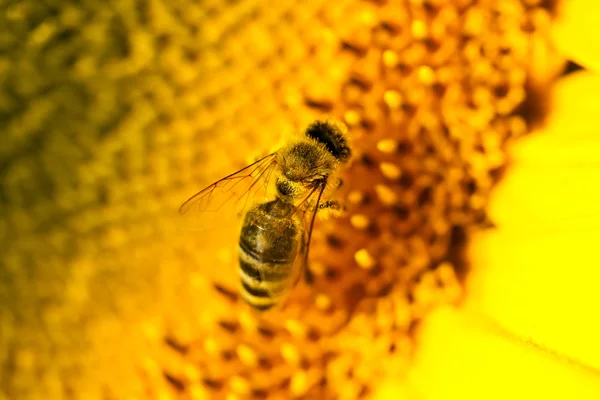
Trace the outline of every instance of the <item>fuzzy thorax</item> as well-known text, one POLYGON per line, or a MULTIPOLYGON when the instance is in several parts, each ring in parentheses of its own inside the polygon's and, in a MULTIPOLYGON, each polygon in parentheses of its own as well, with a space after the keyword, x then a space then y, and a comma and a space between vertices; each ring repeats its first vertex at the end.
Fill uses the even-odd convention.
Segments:
POLYGON ((340 164, 346 162, 350 156, 350 152, 345 135, 345 131, 330 122, 316 121, 307 128, 304 135, 292 140, 278 152, 278 164, 281 169, 281 173, 278 177, 276 182, 277 196, 285 201, 294 203, 308 200, 317 191, 323 191, 323 198, 327 197, 331 190, 337 187, 339 182, 337 175, 340 164))

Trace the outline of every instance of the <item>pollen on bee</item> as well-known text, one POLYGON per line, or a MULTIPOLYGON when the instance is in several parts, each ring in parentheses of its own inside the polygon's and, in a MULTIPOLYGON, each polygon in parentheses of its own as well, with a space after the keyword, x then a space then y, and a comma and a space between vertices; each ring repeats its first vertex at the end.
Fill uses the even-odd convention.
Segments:
POLYGON ((370 253, 365 249, 361 249, 355 253, 354 258, 356 262, 361 268, 366 269, 371 269, 376 265, 376 261, 370 253))

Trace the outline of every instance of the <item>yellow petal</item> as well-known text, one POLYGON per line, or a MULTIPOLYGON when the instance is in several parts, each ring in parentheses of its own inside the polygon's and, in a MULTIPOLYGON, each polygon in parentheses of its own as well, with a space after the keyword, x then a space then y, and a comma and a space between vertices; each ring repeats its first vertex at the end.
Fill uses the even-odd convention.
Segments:
POLYGON ((581 364, 600 371, 600 347, 597 342, 600 335, 600 324, 597 317, 600 301, 598 294, 598 283, 600 279, 600 258, 598 229, 537 232, 500 229, 474 238, 470 247, 470 258, 475 268, 469 278, 466 290, 468 298, 467 306, 477 309, 484 315, 492 317, 504 328, 522 338, 531 338, 535 343, 559 353, 581 364))
POLYGON ((546 136, 551 135, 560 137, 567 141, 572 141, 573 137, 577 139, 586 138, 591 139, 600 137, 600 81, 600 74, 581 71, 561 79, 550 92, 550 103, 551 111, 547 118, 546 125, 542 134, 546 136))
POLYGON ((598 2, 594 0, 563 0, 560 5, 557 11, 557 18, 552 32, 556 45, 566 56, 590 69, 594 69, 600 72, 600 32, 598 25, 600 20, 598 16, 598 2))
POLYGON ((428 318, 419 332, 420 349, 416 356, 415 363, 409 379, 411 386, 419 388, 420 394, 410 398, 421 399, 504 399, 508 398, 525 399, 559 399, 564 398, 597 399, 600 392, 600 378, 595 372, 575 367, 568 362, 540 351, 534 347, 521 343, 486 326, 467 312, 450 309, 441 309, 428 318))
POLYGON ((494 318, 503 328, 544 348, 559 354, 574 365, 600 372, 600 347, 597 340, 600 335, 600 324, 596 316, 600 305, 598 286, 600 279, 600 128, 600 104, 599 100, 600 78, 589 73, 578 73, 566 79, 554 88, 552 99, 552 114, 544 131, 536 133, 516 144, 511 150, 512 163, 506 175, 492 196, 489 213, 498 228, 474 237, 469 245, 469 258, 474 268, 467 284, 467 307, 476 308, 484 315, 494 318))
POLYGON ((586 229, 600 226, 600 117, 600 77, 586 72, 575 74, 562 81, 555 89, 552 96, 552 110, 545 129, 517 142, 510 151, 512 161, 505 177, 494 191, 489 209, 489 216, 499 228, 531 232, 572 228, 586 229))
POLYGON ((505 231, 516 231, 529 234, 543 233, 549 229, 556 231, 567 229, 583 229, 600 228, 600 166, 598 155, 600 151, 600 143, 596 140, 594 144, 589 141, 562 147, 560 143, 554 143, 550 140, 530 147, 525 145, 519 149, 520 155, 532 155, 528 158, 519 159, 507 174, 502 183, 493 194, 489 215, 491 219, 498 228, 505 231), (575 159, 579 155, 583 160, 575 159))

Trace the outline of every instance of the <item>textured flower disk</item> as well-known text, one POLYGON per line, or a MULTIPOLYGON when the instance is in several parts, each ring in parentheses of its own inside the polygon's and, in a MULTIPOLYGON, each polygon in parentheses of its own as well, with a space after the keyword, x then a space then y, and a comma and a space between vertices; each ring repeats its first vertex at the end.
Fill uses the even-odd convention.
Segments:
MULTIPOLYGON (((259 398, 265 395, 355 398, 369 395, 386 374, 402 376, 412 351, 410 330, 435 304, 456 302, 462 295, 455 268, 462 268, 461 247, 467 232, 488 223, 485 212, 489 192, 505 162, 505 144, 527 132, 527 126, 518 109, 526 100, 527 73, 533 67, 528 53, 539 31, 547 30, 548 14, 544 9, 509 1, 497 10, 492 3, 478 6, 432 4, 408 6, 390 1, 384 5, 360 2, 347 7, 345 15, 357 15, 356 27, 350 21, 339 35, 337 57, 326 85, 319 78, 309 82, 303 90, 304 103, 318 115, 333 115, 350 127, 355 153, 352 164, 343 173, 345 185, 337 195, 347 203, 347 215, 318 223, 311 246, 311 268, 317 278, 312 292, 295 293, 296 299, 282 312, 258 322, 272 329, 273 338, 242 329, 230 329, 242 323, 227 306, 217 318, 230 341, 232 359, 206 354, 199 365, 218 386, 209 389, 213 395, 232 393, 259 398), (257 359, 269 360, 266 379, 254 363, 247 364, 234 349, 240 342, 249 347, 257 359), (336 70, 340 65, 347 67, 343 74, 336 70), (264 346, 280 350, 271 354, 264 346)), ((314 15, 326 17, 335 10, 324 9, 314 15)))
MULTIPOLYGON (((487 210, 497 229, 472 235, 467 254, 474 268, 465 285, 465 300, 459 309, 441 309, 431 315, 419 335, 419 354, 413 361, 411 372, 414 387, 421 388, 428 398, 487 398, 492 387, 494 398, 561 398, 575 396, 580 399, 597 399, 600 392, 600 352, 596 342, 600 331, 594 315, 600 304, 595 288, 598 281, 597 244, 600 237, 600 191, 596 182, 600 181, 600 148, 598 119, 600 86, 598 50, 597 3, 589 0, 570 0, 557 3, 550 31, 553 41, 550 52, 539 47, 533 52, 538 64, 544 60, 545 68, 540 63, 533 79, 548 79, 563 56, 570 61, 563 75, 544 96, 549 113, 533 132, 509 148, 510 165, 500 184, 494 190, 487 210)), ((396 397, 403 390, 392 378, 380 388, 379 398, 396 397)))
POLYGON ((402 377, 412 359, 414 327, 437 305, 459 301, 466 268, 462 251, 467 235, 490 224, 485 212, 491 190, 506 163, 506 145, 525 134, 539 109, 534 97, 563 65, 533 60, 532 53, 553 57, 546 43, 551 15, 542 0, 321 1, 260 3, 253 0, 164 2, 159 0, 42 4, 33 0, 11 3, 1 18, 9 28, 1 43, 12 57, 0 56, 0 115, 6 139, 0 153, 1 213, 10 217, 0 223, 3 263, 0 293, 11 301, 2 302, 0 348, 11 348, 0 360, 11 367, 1 381, 8 398, 162 399, 325 398, 355 399, 371 396, 387 377, 402 377), (350 127, 354 157, 343 173, 345 183, 336 196, 347 205, 347 214, 316 223, 309 264, 316 278, 313 287, 298 287, 287 307, 259 318, 242 305, 235 288, 236 236, 225 230, 205 235, 183 235, 175 213, 180 202, 203 186, 276 149, 279 138, 325 116, 336 118, 350 127))

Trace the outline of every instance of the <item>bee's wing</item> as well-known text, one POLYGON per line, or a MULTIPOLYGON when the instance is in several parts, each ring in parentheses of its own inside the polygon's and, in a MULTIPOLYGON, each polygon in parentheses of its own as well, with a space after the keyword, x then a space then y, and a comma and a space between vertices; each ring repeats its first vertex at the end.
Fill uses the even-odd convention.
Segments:
POLYGON ((302 265, 303 265, 304 278, 309 284, 313 279, 308 264, 308 260, 310 245, 315 219, 320 203, 322 195, 326 186, 326 181, 323 181, 320 185, 316 186, 310 193, 307 199, 299 207, 304 217, 306 229, 305 230, 305 235, 306 239, 302 265))
POLYGON ((180 206, 179 213, 187 218, 192 218, 197 225, 195 229, 202 231, 210 230, 225 223, 231 218, 238 217, 251 204, 254 199, 262 201, 266 200, 268 196, 270 178, 277 166, 276 153, 272 153, 250 165, 210 185, 191 197, 180 206))
MULTIPOLYGON (((306 266, 307 261, 309 241, 319 200, 325 186, 318 185, 310 190, 306 196, 296 203, 294 212, 302 224, 302 236, 298 251, 296 258, 291 265, 290 275, 286 280, 284 286, 279 287, 277 291, 272 291, 268 285, 262 285, 260 289, 270 293, 272 297, 277 297, 281 300, 266 312, 262 312, 262 314, 270 314, 284 307, 287 302, 288 297, 292 294, 292 290, 301 279, 306 278, 305 274, 309 272, 306 266)), ((268 282, 272 277, 268 276, 265 269, 258 269, 261 282, 268 282)))
MULTIPOLYGON (((297 215, 301 220, 303 226, 302 239, 298 253, 296 258, 291 266, 291 271, 286 287, 283 291, 284 295, 276 306, 271 309, 271 312, 279 310, 287 304, 290 296, 301 295, 303 294, 292 291, 302 278, 308 283, 312 283, 312 276, 307 265, 308 259, 308 254, 313 227, 320 200, 325 187, 325 182, 316 186, 309 191, 307 195, 296 204, 295 211, 297 215)), ((280 295, 280 293, 272 293, 274 297, 280 295)), ((269 278, 263 275, 261 278, 265 280, 269 278)))

